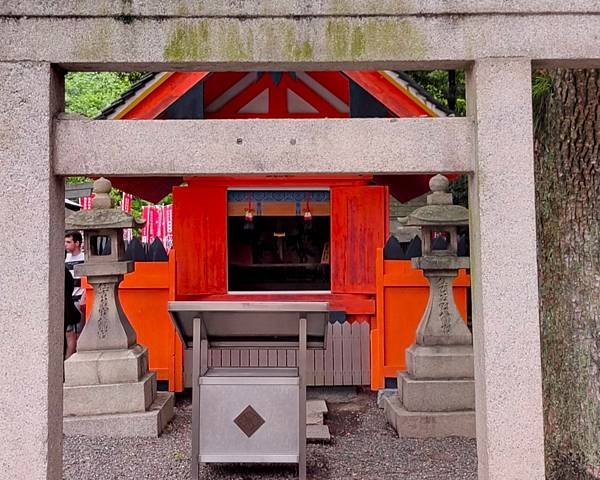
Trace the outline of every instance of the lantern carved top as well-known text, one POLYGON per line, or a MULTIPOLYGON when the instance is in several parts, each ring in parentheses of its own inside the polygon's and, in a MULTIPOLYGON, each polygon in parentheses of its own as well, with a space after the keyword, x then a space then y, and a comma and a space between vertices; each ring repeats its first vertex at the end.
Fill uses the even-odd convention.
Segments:
POLYGON ((65 218, 66 228, 70 230, 86 230, 134 228, 140 227, 144 225, 145 221, 134 218, 133 216, 119 209, 113 209, 112 200, 109 194, 112 187, 110 181, 102 177, 94 181, 93 190, 94 196, 91 210, 81 210, 73 213, 65 218))
POLYGON ((409 215, 407 223, 408 226, 457 226, 468 225, 468 209, 458 205, 453 205, 453 201, 452 194, 448 192, 449 181, 445 176, 438 174, 431 178, 429 184, 432 193, 427 196, 427 205, 418 208, 409 215))

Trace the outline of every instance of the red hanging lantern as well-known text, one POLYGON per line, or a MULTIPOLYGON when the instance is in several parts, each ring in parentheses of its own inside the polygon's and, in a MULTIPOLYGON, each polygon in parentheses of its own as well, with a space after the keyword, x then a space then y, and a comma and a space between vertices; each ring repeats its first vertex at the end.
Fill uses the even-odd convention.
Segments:
POLYGON ((306 206, 303 214, 305 230, 310 230, 312 227, 312 214, 310 210, 310 195, 308 192, 306 195, 306 206))
POLYGON ((248 194, 248 206, 245 210, 244 216, 244 220, 245 220, 243 229, 246 230, 253 230, 254 226, 253 222, 254 212, 252 208, 252 198, 251 194, 252 193, 248 194))

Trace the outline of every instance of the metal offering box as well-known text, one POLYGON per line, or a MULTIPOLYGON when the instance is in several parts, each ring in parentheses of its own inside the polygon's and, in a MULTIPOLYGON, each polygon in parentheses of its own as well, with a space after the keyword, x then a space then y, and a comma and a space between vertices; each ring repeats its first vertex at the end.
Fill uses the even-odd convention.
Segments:
POLYGON ((324 349, 330 306, 325 302, 297 302, 169 301, 169 310, 178 333, 187 348, 193 347, 193 407, 192 478, 198 479, 199 463, 298 463, 300 480, 306 478, 306 393, 305 374, 307 349, 324 349), (298 348, 297 367, 208 368, 209 347, 232 348, 298 348))

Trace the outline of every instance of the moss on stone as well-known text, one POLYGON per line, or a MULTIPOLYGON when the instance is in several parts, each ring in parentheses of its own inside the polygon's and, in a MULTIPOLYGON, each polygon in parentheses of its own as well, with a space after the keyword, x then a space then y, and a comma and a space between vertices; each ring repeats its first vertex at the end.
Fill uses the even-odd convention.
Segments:
POLYGON ((223 48, 223 52, 228 60, 234 61, 239 60, 248 60, 252 58, 254 46, 254 35, 252 30, 248 30, 245 40, 242 39, 239 26, 232 24, 227 27, 224 37, 224 41, 222 44, 223 48))
POLYGON ((299 61, 306 61, 313 58, 313 48, 311 43, 307 40, 300 42, 296 40, 295 32, 291 27, 285 30, 284 53, 288 60, 299 61))
POLYGON ((423 57, 426 50, 425 38, 412 21, 407 19, 400 21, 389 19, 369 19, 358 23, 343 19, 336 19, 327 21, 326 34, 327 49, 331 58, 336 60, 357 59, 372 57, 386 58, 405 57, 413 59, 419 59, 423 57))
POLYGON ((351 57, 354 59, 360 57, 364 53, 365 49, 365 36, 364 32, 362 28, 358 27, 358 28, 353 29, 351 36, 351 42, 350 46, 351 52, 351 57))
POLYGON ((208 23, 204 20, 199 21, 180 21, 175 28, 169 35, 167 41, 163 54, 165 59, 171 61, 194 60, 199 60, 206 59, 210 53, 209 36, 209 28, 208 23))
POLYGON ((425 53, 425 37, 418 29, 411 20, 406 19, 401 21, 393 20, 368 20, 365 24, 365 32, 367 39, 373 39, 372 52, 382 55, 391 56, 400 54, 414 59, 418 59, 423 57, 425 53))
POLYGON ((327 47, 330 55, 336 59, 343 59, 348 57, 349 49, 349 41, 350 25, 348 20, 336 19, 327 21, 326 31, 327 47))
POLYGON ((96 29, 83 39, 78 45, 76 56, 80 57, 86 60, 93 61, 97 61, 101 59, 110 57, 112 52, 113 27, 114 23, 101 23, 96 29))
POLYGON ((184 17, 189 15, 190 11, 186 2, 180 2, 179 4, 178 2, 176 9, 175 9, 177 16, 179 16, 184 17))
POLYGON ((122 14, 125 15, 131 15, 132 12, 133 0, 121 0, 121 4, 122 14))

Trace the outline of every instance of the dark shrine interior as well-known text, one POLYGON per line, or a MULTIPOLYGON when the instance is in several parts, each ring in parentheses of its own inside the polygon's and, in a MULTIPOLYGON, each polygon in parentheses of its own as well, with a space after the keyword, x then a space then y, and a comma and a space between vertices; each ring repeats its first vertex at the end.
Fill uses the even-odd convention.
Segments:
POLYGON ((243 217, 232 216, 228 217, 228 271, 229 291, 330 291, 330 265, 329 258, 330 216, 314 216, 308 221, 302 216, 256 216, 250 221, 243 217))

